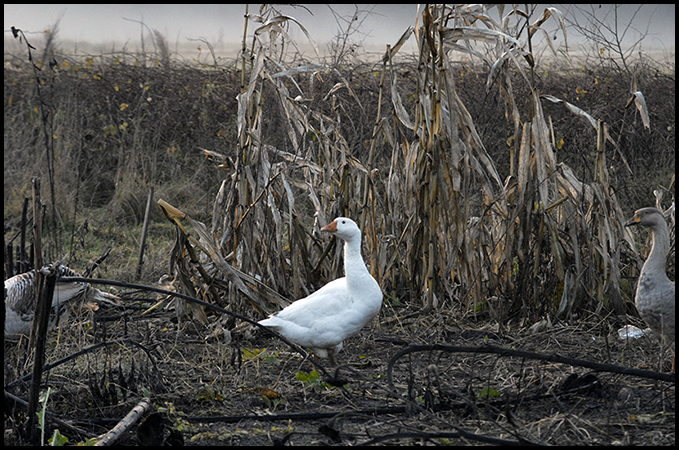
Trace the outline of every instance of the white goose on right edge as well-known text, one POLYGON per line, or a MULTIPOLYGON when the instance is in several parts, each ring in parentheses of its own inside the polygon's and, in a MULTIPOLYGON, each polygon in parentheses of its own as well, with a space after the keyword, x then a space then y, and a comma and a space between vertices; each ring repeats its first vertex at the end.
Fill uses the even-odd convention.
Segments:
POLYGON ((296 301, 276 314, 258 323, 272 328, 294 343, 310 349, 320 357, 329 358, 331 365, 336 366, 335 355, 342 349, 344 340, 358 331, 378 315, 382 304, 383 294, 377 282, 370 274, 361 256, 361 232, 354 220, 344 217, 338 217, 320 231, 332 233, 344 241, 344 260, 345 276, 330 282, 317 291, 306 297, 296 301))
POLYGON ((661 211, 652 207, 646 207, 636 211, 633 217, 625 223, 625 227, 636 225, 644 226, 651 229, 652 237, 652 246, 651 251, 641 270, 637 286, 635 302, 638 312, 654 333, 660 337, 663 345, 669 346, 672 351, 673 359, 671 372, 675 372, 675 283, 668 279, 666 272, 666 260, 670 247, 670 242, 667 224, 661 211))

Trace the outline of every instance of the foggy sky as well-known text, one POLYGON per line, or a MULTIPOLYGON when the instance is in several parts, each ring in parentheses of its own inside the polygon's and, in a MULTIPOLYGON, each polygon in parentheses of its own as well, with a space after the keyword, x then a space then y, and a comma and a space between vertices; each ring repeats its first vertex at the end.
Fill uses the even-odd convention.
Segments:
MULTIPOLYGON (((73 51, 75 43, 89 43, 107 45, 109 49, 114 42, 118 51, 126 44, 135 50, 140 39, 141 29, 139 22, 143 21, 149 29, 160 31, 166 38, 172 49, 189 44, 188 38, 195 39, 203 38, 216 47, 225 44, 238 44, 242 39, 245 9, 245 4, 207 5, 194 4, 190 5, 92 5, 70 4, 58 5, 4 4, 5 41, 11 38, 10 27, 14 26, 21 29, 37 43, 44 35, 43 30, 50 28, 60 19, 58 35, 66 52, 73 51)), ((364 41, 372 51, 383 51, 387 43, 394 44, 409 25, 415 25, 417 6, 413 4, 377 5, 356 5, 360 11, 370 11, 361 25, 359 34, 353 36, 354 41, 364 41)), ((670 4, 645 5, 629 32, 629 41, 634 40, 645 31, 650 18, 649 36, 644 40, 644 51, 655 46, 673 54, 675 41, 675 4, 670 4)), ((282 12, 295 18, 306 28, 321 49, 340 31, 340 25, 346 28, 346 23, 338 22, 327 5, 306 5, 313 14, 301 7, 277 6, 282 12)), ((357 7, 353 5, 342 4, 329 6, 343 16, 350 17, 357 7)), ((290 30, 291 37, 298 43, 306 43, 306 38, 297 26, 291 25, 290 30)), ((639 5, 622 5, 621 10, 627 14, 633 13, 639 5)), ((569 29, 569 45, 577 43, 578 35, 569 29)), ((412 39, 403 50, 414 51, 414 40, 412 39)), ((574 6, 556 4, 563 13, 574 6)), ((258 13, 258 5, 250 5, 250 14, 258 13)), ((556 22, 547 23, 546 29, 556 30, 556 22)), ((252 33, 255 24, 249 23, 248 34, 252 33)), ((490 15, 496 19, 498 11, 492 10, 490 15)), ((597 10, 599 5, 580 5, 588 8, 592 6, 597 10)), ((540 5, 540 11, 547 5, 540 5)))
MULTIPOLYGON (((64 5, 51 5, 4 4, 4 26, 6 39, 12 25, 26 32, 43 34, 43 30, 50 28, 61 17, 59 25, 59 37, 64 41, 99 44, 117 43, 119 48, 126 42, 137 44, 140 39, 141 27, 139 22, 143 21, 149 29, 160 31, 174 48, 175 43, 184 44, 188 42, 187 38, 204 38, 213 45, 220 43, 240 43, 243 35, 245 4, 207 5, 82 5, 78 4, 64 5)), ((357 5, 360 11, 371 11, 360 29, 362 35, 355 35, 356 40, 362 39, 380 47, 396 41, 409 25, 414 25, 417 5, 357 5)), ((339 26, 327 5, 307 5, 312 14, 305 9, 286 6, 277 7, 282 11, 298 20, 308 31, 319 46, 325 44, 338 33, 339 26)), ((343 16, 350 16, 357 8, 353 5, 340 4, 330 6, 343 16)), ((291 38, 301 42, 306 40, 304 34, 294 25, 290 27, 291 38)), ((250 5, 250 14, 257 14, 259 5, 250 5)), ((251 22, 248 27, 249 36, 255 28, 251 22)))

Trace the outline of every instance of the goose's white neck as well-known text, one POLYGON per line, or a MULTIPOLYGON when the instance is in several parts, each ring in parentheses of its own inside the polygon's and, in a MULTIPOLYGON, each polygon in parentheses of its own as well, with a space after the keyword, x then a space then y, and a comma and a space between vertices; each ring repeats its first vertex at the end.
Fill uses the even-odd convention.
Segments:
POLYGON ((344 262, 345 274, 348 284, 361 283, 361 280, 365 279, 365 276, 371 276, 366 267, 361 255, 361 241, 360 236, 344 242, 344 262))

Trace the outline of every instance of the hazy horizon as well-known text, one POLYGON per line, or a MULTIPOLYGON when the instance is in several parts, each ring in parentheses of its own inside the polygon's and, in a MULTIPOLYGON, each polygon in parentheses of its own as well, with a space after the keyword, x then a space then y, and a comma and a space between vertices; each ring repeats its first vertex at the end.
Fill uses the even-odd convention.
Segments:
MULTIPOLYGON (((22 29, 33 46, 40 47, 45 31, 59 21, 57 38, 63 53, 77 52, 100 54, 114 51, 139 51, 142 29, 147 52, 152 49, 150 32, 157 30, 165 37, 172 53, 192 58, 209 56, 205 42, 209 43, 221 57, 238 58, 243 35, 245 4, 209 5, 109 5, 51 4, 47 5, 5 4, 5 53, 13 50, 11 26, 22 29)), ((328 44, 347 24, 347 20, 358 10, 358 31, 350 36, 352 44, 362 43, 364 52, 383 53, 387 44, 394 44, 409 25, 415 25, 417 4, 377 5, 314 5, 303 7, 277 6, 284 14, 294 17, 306 28, 323 54, 327 53, 328 44)), ((674 59, 674 4, 643 5, 627 33, 626 42, 631 44, 649 28, 641 50, 647 53, 661 53, 666 58, 674 59)), ((307 57, 314 56, 305 34, 293 22, 289 29, 289 36, 304 52, 307 57)), ((551 19, 544 24, 550 36, 557 36, 553 43, 558 46, 564 43, 555 20, 551 19)), ((569 51, 576 51, 583 41, 570 26, 568 32, 569 51)), ((624 26, 640 5, 620 5, 619 13, 628 17, 619 20, 624 26)), ((417 52, 415 40, 411 38, 401 52, 417 52)), ((575 5, 553 5, 565 14, 573 11, 575 5)), ((599 13, 604 20, 606 10, 589 5, 579 5, 599 13)), ((259 23, 249 22, 248 27, 248 43, 259 23)), ((249 14, 258 14, 258 5, 250 5, 249 14)), ((534 17, 535 20, 547 5, 539 5, 534 17)), ((543 38, 539 32, 535 37, 537 46, 543 38)), ((491 17, 498 18, 498 10, 491 10, 491 17)))

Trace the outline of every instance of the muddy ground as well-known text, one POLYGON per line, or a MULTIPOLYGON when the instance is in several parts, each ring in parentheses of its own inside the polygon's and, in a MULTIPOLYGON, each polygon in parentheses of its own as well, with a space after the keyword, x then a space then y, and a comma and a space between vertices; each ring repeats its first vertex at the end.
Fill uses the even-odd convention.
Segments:
MULTIPOLYGON (((221 319, 209 314, 210 327, 186 318, 179 323, 173 310, 139 316, 148 305, 129 301, 124 309, 109 309, 72 319, 67 327, 50 332, 48 364, 104 341, 109 343, 49 370, 45 385, 52 388, 47 410, 69 426, 48 423, 46 437, 57 429, 74 444, 107 432, 147 394, 157 413, 124 433, 116 444, 131 445, 183 444, 188 445, 356 445, 361 444, 414 445, 462 445, 524 443, 563 445, 675 445, 675 384, 671 382, 584 368, 580 366, 521 357, 420 347, 396 359, 395 355, 415 344, 481 348, 491 346, 649 370, 670 370, 671 355, 660 350, 659 341, 653 336, 627 341, 618 340, 617 330, 627 323, 642 326, 637 318, 588 318, 568 323, 553 323, 531 334, 528 324, 511 324, 501 328, 484 317, 456 319, 460 314, 451 310, 424 314, 405 308, 384 307, 378 319, 345 342, 336 374, 325 359, 320 361, 335 381, 315 372, 311 362, 269 334, 243 325, 226 338, 217 325, 221 319)), ((7 384, 32 370, 23 344, 5 343, 5 390, 25 400, 28 396, 28 383, 7 384)), ((5 445, 27 444, 18 431, 25 421, 25 407, 5 401, 5 445)))

